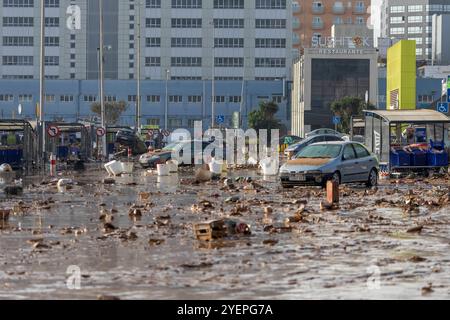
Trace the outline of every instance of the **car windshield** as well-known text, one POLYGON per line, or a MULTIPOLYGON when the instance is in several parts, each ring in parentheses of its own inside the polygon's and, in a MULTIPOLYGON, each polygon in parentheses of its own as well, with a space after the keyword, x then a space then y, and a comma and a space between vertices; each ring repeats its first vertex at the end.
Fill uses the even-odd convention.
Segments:
POLYGON ((305 148, 298 153, 295 158, 334 158, 338 157, 341 151, 341 145, 324 144, 321 144, 317 145, 311 145, 305 148))
POLYGON ((177 143, 172 143, 166 146, 161 150, 165 151, 172 151, 181 143, 179 142, 175 142, 177 143))

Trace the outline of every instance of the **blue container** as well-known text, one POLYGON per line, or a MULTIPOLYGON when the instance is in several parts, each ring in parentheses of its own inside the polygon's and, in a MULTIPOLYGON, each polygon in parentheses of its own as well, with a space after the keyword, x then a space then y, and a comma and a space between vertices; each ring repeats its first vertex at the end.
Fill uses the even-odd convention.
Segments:
POLYGON ((58 146, 57 149, 57 158, 62 159, 66 159, 68 157, 69 153, 69 147, 67 146, 58 146))
POLYGON ((442 167, 448 166, 449 162, 448 155, 446 152, 440 153, 434 153, 430 151, 427 154, 427 161, 429 166, 433 166, 442 167))
POLYGON ((404 166, 410 166, 411 164, 411 154, 406 152, 402 150, 399 150, 395 151, 391 151, 390 158, 390 162, 391 166, 397 167, 404 166))
POLYGON ((427 166, 427 153, 424 151, 418 149, 414 149, 412 152, 411 157, 411 165, 414 166, 427 166))

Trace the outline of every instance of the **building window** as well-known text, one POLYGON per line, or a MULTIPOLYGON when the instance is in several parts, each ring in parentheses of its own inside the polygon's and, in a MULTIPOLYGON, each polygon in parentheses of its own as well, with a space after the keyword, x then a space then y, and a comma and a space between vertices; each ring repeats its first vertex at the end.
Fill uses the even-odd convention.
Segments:
POLYGON ((408 8, 408 12, 422 12, 423 10, 423 6, 421 5, 409 5, 408 8))
POLYGON ((215 67, 243 67, 244 63, 244 58, 226 57, 216 57, 215 60, 215 67))
POLYGON ((390 30, 390 34, 393 35, 397 35, 404 34, 405 32, 405 28, 403 27, 394 27, 396 28, 391 28, 390 30))
POLYGON ((202 38, 186 38, 182 37, 184 38, 171 38, 171 47, 186 47, 201 48, 202 46, 202 38))
POLYGON ((20 94, 19 97, 19 102, 32 102, 33 96, 30 94, 20 94))
POLYGON ((225 103, 226 99, 226 97, 224 96, 215 96, 215 103, 225 103))
POLYGON ((188 102, 191 103, 201 103, 202 101, 202 96, 200 95, 192 95, 188 96, 188 102))
POLYGON ((136 102, 137 98, 137 95, 128 95, 128 102, 136 102))
POLYGON ((159 57, 146 57, 145 60, 145 66, 148 67, 159 67, 161 64, 161 58, 159 57))
POLYGON ((146 0, 146 8, 161 8, 161 0, 146 0))
POLYGON ((390 23, 393 24, 401 24, 405 22, 405 20, 403 16, 398 16, 394 17, 390 17, 390 23))
POLYGON ((61 95, 60 98, 60 102, 66 102, 64 103, 73 102, 74 100, 74 96, 72 95, 61 95))
POLYGON ((255 58, 255 67, 270 68, 282 68, 286 67, 286 59, 284 58, 255 58))
POLYGON ((240 96, 229 96, 229 102, 232 103, 241 103, 242 97, 240 96))
POLYGON ((193 9, 197 9, 202 8, 202 0, 172 0, 172 8, 180 8, 193 9))
POLYGON ((256 0, 256 9, 286 9, 286 0, 256 0))
POLYGON ((180 95, 170 95, 169 98, 169 102, 174 103, 182 103, 183 101, 182 96, 180 95))
POLYGON ((14 100, 14 96, 11 94, 0 94, 0 102, 13 102, 14 100))
POLYGON ((173 18, 171 21, 172 28, 202 28, 202 19, 192 18, 173 18))
POLYGON ((404 13, 405 11, 405 6, 391 6, 390 8, 390 12, 393 13, 404 13))
POLYGON ((159 103, 160 101, 160 96, 158 95, 148 95, 147 98, 147 102, 154 103, 159 103))
POLYGON ((423 41, 423 39, 421 38, 408 38, 408 40, 412 40, 416 41, 416 45, 422 45, 423 41))
POLYGON ((244 9, 244 0, 214 0, 214 9, 244 9))
POLYGON ((45 95, 45 102, 52 103, 53 103, 57 100, 56 99, 55 95, 50 94, 46 94, 48 95, 45 95))
POLYGON ((160 47, 161 45, 161 38, 146 38, 146 47, 160 47))
POLYGON ((222 28, 240 28, 240 29, 244 28, 244 19, 214 19, 214 27, 219 29, 222 28))
POLYGON ((32 46, 34 45, 34 41, 33 37, 9 36, 4 36, 3 39, 3 46, 32 46))
POLYGON ((46 56, 45 59, 45 65, 48 66, 58 66, 59 64, 59 56, 46 56))
POLYGON ((3 27, 33 27, 34 25, 34 18, 32 17, 3 17, 3 27))
POLYGON ((195 127, 195 123, 197 122, 201 122, 203 120, 199 119, 188 119, 188 126, 189 128, 193 128, 195 127))
POLYGON ((408 33, 410 34, 414 34, 414 33, 418 34, 422 34, 422 29, 423 31, 422 27, 408 27, 408 33))
POLYGON ((255 47, 258 48, 286 48, 286 39, 280 38, 258 38, 256 39, 255 40, 255 47))
POLYGON ((161 26, 161 18, 146 18, 146 28, 160 28, 161 26))
POLYGON ((84 95, 84 102, 96 102, 97 100, 97 96, 95 95, 84 95))
POLYGON ((160 123, 160 119, 158 118, 150 118, 148 119, 147 120, 147 125, 154 126, 158 126, 159 128, 160 123))
POLYGON ((45 37, 45 46, 54 47, 59 47, 59 37, 45 37))
POLYGON ((421 48, 416 48, 416 56, 422 56, 423 54, 423 49, 421 48))
POLYGON ((256 28, 263 29, 285 29, 286 27, 286 20, 284 19, 256 19, 256 28))
POLYGON ((32 66, 33 64, 33 56, 3 56, 2 59, 2 64, 6 66, 8 65, 21 66, 32 66))
POLYGON ((201 67, 202 65, 202 58, 200 57, 172 57, 171 60, 171 66, 174 67, 201 67))
POLYGON ((409 16, 408 19, 408 23, 422 23, 423 21, 423 17, 421 16, 409 16))

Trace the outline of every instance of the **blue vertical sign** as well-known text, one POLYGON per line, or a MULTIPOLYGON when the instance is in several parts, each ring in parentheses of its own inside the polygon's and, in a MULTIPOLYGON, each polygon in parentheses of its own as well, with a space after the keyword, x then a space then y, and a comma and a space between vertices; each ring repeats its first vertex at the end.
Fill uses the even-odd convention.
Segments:
POLYGON ((447 102, 449 102, 450 104, 450 74, 447 79, 447 102))
POLYGON ((449 111, 449 103, 440 102, 442 103, 438 103, 437 107, 437 111, 443 113, 448 113, 449 111))

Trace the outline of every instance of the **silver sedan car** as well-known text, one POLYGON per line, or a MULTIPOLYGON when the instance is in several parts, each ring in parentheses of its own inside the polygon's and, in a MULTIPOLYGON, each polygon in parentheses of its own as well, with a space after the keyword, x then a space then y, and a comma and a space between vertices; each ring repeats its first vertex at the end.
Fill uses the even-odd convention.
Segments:
POLYGON ((283 187, 288 188, 300 185, 317 185, 324 186, 329 179, 341 183, 350 183, 361 182, 366 183, 369 187, 378 185, 379 163, 377 157, 369 152, 362 144, 355 142, 341 141, 335 142, 325 142, 313 144, 308 146, 299 152, 296 156, 281 167, 280 172, 281 183, 283 187))

